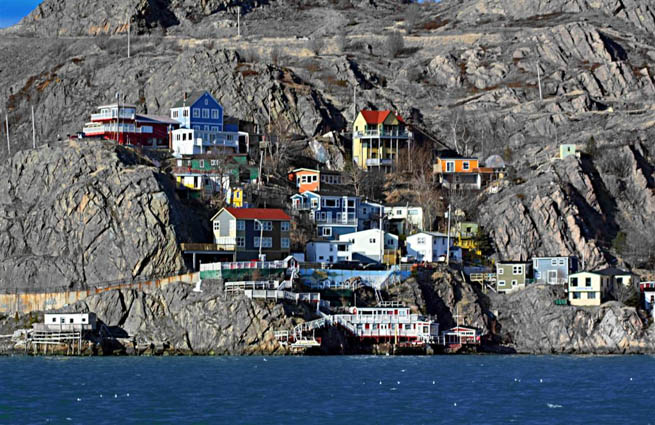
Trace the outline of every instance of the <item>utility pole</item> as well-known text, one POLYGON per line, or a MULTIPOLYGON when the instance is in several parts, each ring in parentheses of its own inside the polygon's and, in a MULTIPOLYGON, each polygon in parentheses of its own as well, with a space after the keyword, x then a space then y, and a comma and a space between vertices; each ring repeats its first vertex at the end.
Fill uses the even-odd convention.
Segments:
POLYGON ((240 38, 240 19, 241 9, 239 6, 237 9, 237 32, 238 30, 237 38, 240 38))
POLYGON ((34 107, 33 106, 31 107, 32 123, 33 142, 33 149, 37 148, 36 147, 35 125, 34 111, 34 107))
POLYGON ((9 126, 8 123, 8 110, 6 110, 6 131, 7 141, 8 157, 11 157, 10 144, 9 126))
POLYGON ((357 94, 356 89, 357 89, 356 85, 353 85, 353 122, 356 120, 357 116, 357 94))
POLYGON ((263 261, 262 256, 263 235, 263 224, 260 220, 256 219, 253 220, 260 225, 260 231, 259 250, 259 255, 258 257, 259 261, 263 261))
POLYGON ((540 76, 540 66, 538 60, 536 64, 538 80, 539 92, 540 100, 543 100, 541 83, 540 76))
POLYGON ((451 205, 449 202, 448 211, 448 222, 447 227, 448 225, 447 232, 447 245, 446 260, 446 264, 449 265, 450 245, 450 231, 451 211, 451 205))

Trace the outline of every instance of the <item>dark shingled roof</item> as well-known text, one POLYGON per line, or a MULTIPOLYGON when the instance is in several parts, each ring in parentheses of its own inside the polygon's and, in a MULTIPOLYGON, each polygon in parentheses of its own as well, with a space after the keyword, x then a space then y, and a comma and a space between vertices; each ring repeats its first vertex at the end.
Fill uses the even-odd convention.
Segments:
POLYGON ((200 90, 198 91, 194 91, 189 94, 188 95, 186 102, 184 100, 184 96, 177 102, 174 104, 172 108, 179 108, 185 106, 189 106, 191 105, 203 95, 208 91, 204 90, 200 90))

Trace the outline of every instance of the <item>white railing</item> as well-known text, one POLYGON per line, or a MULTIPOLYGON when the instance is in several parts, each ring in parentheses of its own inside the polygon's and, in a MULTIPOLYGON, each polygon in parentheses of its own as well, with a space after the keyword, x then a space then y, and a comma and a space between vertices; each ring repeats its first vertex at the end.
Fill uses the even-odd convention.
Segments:
POLYGON ((216 245, 236 245, 237 243, 236 238, 234 237, 218 237, 220 238, 216 238, 215 243, 216 241, 216 245))
POLYGON ((262 262, 253 260, 254 261, 229 262, 207 263, 200 265, 200 271, 230 270, 245 269, 282 269, 287 268, 287 263, 284 261, 266 261, 262 262))
POLYGON ((371 166, 392 165, 393 161, 392 159, 368 158, 370 159, 366 159, 366 166, 371 166))
MULTIPOLYGON (((94 120, 113 119, 117 119, 116 113, 108 112, 104 113, 96 113, 91 115, 91 119, 94 120)), ((135 119, 135 113, 122 110, 120 114, 120 118, 123 119, 135 119)))
POLYGON ((125 125, 121 123, 120 127, 115 124, 108 124, 106 125, 102 125, 86 126, 82 129, 84 133, 104 133, 117 132, 132 133, 136 133, 141 132, 132 124, 125 125))
POLYGON ((330 224, 353 225, 357 225, 359 221, 355 218, 345 218, 347 219, 333 217, 319 218, 314 217, 313 222, 317 223, 318 224, 330 224))
POLYGON ((362 132, 361 131, 355 132, 355 138, 378 137, 401 138, 406 138, 410 137, 410 133, 406 131, 387 131, 371 130, 366 131, 362 132))

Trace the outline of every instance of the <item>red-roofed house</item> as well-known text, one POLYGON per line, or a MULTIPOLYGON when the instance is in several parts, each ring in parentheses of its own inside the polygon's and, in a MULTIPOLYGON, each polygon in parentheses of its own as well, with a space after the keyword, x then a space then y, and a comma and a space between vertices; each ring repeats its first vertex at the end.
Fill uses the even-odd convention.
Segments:
POLYGON ((251 208, 224 208, 211 218, 215 244, 219 250, 235 252, 234 259, 238 261, 257 259, 261 248, 261 253, 266 255, 266 260, 277 260, 286 258, 290 252, 290 224, 291 218, 283 211, 279 209, 251 208))
POLYGON ((404 120, 394 112, 387 110, 380 111, 366 110, 361 110, 354 122, 353 129, 353 140, 352 149, 353 161, 360 167, 364 169, 379 167, 386 171, 393 169, 397 163, 399 152, 407 147, 412 135, 407 129, 404 120))

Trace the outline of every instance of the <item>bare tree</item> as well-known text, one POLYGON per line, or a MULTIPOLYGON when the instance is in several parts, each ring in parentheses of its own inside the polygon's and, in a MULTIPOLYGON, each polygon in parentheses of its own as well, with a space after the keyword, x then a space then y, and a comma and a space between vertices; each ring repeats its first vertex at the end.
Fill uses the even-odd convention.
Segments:
POLYGON ((340 31, 337 35, 335 40, 336 44, 336 47, 339 53, 343 53, 346 51, 347 47, 347 39, 343 31, 340 31))
POLYGON ((271 49, 270 53, 271 61, 274 65, 278 65, 282 54, 280 49, 277 45, 271 49))
POLYGON ((387 50, 389 55, 394 58, 399 56, 404 50, 404 38, 400 33, 396 32, 391 32, 386 38, 386 44, 387 50))
POLYGON ((406 9, 404 17, 405 27, 407 34, 411 34, 415 30, 417 25, 421 18, 421 14, 420 5, 416 3, 411 3, 406 9))
POLYGON ((314 37, 308 41, 308 43, 307 47, 317 56, 319 56, 324 47, 325 43, 324 39, 321 37, 314 37))

